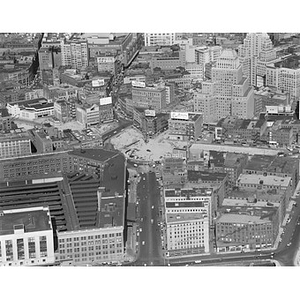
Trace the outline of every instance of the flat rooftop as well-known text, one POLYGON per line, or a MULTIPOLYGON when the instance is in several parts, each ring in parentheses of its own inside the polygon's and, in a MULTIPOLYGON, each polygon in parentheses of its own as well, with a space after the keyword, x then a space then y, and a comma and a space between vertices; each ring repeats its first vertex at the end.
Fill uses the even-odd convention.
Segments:
POLYGON ((183 189, 178 188, 176 189, 165 189, 164 192, 166 198, 171 197, 185 197, 188 201, 190 197, 207 196, 211 196, 212 194, 212 189, 205 188, 183 189))
POLYGON ((201 116, 203 115, 199 114, 188 113, 188 117, 187 121, 186 119, 177 118, 179 119, 175 118, 171 118, 168 120, 173 121, 189 122, 194 122, 198 120, 200 117, 201 119, 201 116))
POLYGON ((203 201, 185 201, 183 202, 166 202, 166 208, 183 208, 200 207, 205 207, 203 201))
POLYGON ((101 185, 105 187, 105 190, 104 195, 106 196, 117 195, 115 194, 123 195, 125 192, 125 175, 126 177, 125 171, 126 173, 125 164, 125 158, 123 154, 118 154, 108 159, 104 167, 103 180, 101 181, 101 185))
POLYGON ((245 170, 251 170, 271 172, 282 173, 292 173, 295 167, 298 162, 298 158, 286 157, 271 156, 263 155, 254 155, 248 162, 245 168, 245 170))
POLYGON ((244 188, 235 189, 231 191, 226 199, 230 199, 235 200, 244 199, 243 201, 249 202, 257 200, 257 201, 261 201, 278 202, 282 200, 285 196, 285 191, 277 189, 262 190, 258 190, 255 188, 242 187, 244 188))
MULTIPOLYGON (((264 201, 250 202, 246 200, 242 199, 237 199, 225 198, 222 203, 222 206, 239 207, 237 206, 254 207, 269 207, 270 205, 270 204, 268 201, 264 201)), ((276 202, 275 203, 271 203, 273 206, 279 207, 280 203, 276 202)))
POLYGON ((288 187, 291 181, 291 177, 282 177, 278 176, 270 175, 265 176, 256 174, 240 174, 239 178, 237 179, 237 183, 240 184, 268 185, 277 186, 288 187))
POLYGON ((104 162, 113 157, 119 155, 119 152, 105 150, 103 149, 77 149, 79 150, 74 150, 68 153, 71 155, 75 155, 83 158, 92 159, 98 161, 104 162))
POLYGON ((188 181, 200 181, 198 180, 205 181, 222 181, 226 178, 227 174, 228 173, 211 172, 203 171, 199 171, 189 170, 187 171, 188 177, 188 181))
MULTIPOLYGON (((18 104, 20 106, 31 107, 37 105, 43 105, 48 103, 48 100, 45 98, 35 98, 37 99, 25 100, 9 103, 12 105, 18 104)), ((54 104, 52 103, 51 103, 52 105, 54 104)))
POLYGON ((30 138, 28 132, 9 132, 7 133, 1 133, 0 136, 0 142, 9 141, 13 141, 30 140, 30 138))
POLYGON ((3 215, 0 215, 0 235, 5 235, 14 234, 14 230, 24 230, 25 233, 32 232, 51 230, 52 228, 50 216, 48 208, 42 208, 37 210, 33 209, 33 210, 29 209, 19 210, 20 209, 8 211, 7 210, 3 212, 3 215))
POLYGON ((197 220, 202 220, 207 219, 207 215, 206 214, 196 213, 181 213, 183 214, 177 213, 167 213, 166 216, 166 222, 168 223, 172 223, 188 221, 197 220))
POLYGON ((109 197, 101 199, 101 210, 99 220, 99 224, 100 228, 104 228, 118 226, 123 226, 124 224, 124 198, 121 194, 120 196, 109 197))
POLYGON ((248 162, 245 168, 245 169, 250 170, 254 170, 261 171, 268 168, 273 161, 275 160, 275 156, 267 155, 253 155, 248 162))
POLYGON ((263 219, 259 216, 254 216, 242 214, 236 214, 226 213, 228 214, 224 214, 221 216, 216 220, 216 224, 221 223, 233 223, 246 224, 251 223, 262 224, 267 222, 271 220, 267 219, 263 219))
POLYGON ((296 158, 290 157, 278 157, 277 155, 268 168, 268 172, 273 172, 288 173, 292 173, 297 166, 297 165, 299 162, 300 161, 296 158))
POLYGON ((0 190, 0 210, 8 210, 15 209, 32 208, 42 206, 49 207, 51 217, 55 218, 55 227, 59 232, 74 229, 74 224, 71 219, 71 213, 68 209, 67 201, 63 192, 65 190, 62 182, 57 182, 39 183, 35 184, 27 183, 29 184, 12 185, 4 187, 2 186, 0 190))

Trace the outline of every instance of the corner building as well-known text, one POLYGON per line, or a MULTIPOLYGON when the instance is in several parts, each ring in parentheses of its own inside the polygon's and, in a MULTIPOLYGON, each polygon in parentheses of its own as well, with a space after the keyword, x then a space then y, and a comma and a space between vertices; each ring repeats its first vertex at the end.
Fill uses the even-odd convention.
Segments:
POLYGON ((34 207, 29 208, 0 210, 0 266, 27 266, 51 264, 55 262, 53 232, 49 207, 34 207))
POLYGON ((169 256, 195 255, 204 254, 209 252, 209 228, 210 206, 211 197, 212 193, 211 189, 165 189, 164 192, 165 208, 167 232, 167 248, 169 256))

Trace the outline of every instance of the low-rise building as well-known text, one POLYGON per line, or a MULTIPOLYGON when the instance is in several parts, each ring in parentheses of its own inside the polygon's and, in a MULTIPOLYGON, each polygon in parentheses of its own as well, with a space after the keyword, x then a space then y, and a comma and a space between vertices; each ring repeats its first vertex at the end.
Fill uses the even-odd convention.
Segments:
POLYGON ((92 125, 100 124, 99 123, 99 107, 97 104, 89 105, 88 106, 87 104, 82 107, 77 106, 76 116, 76 120, 83 125, 85 126, 83 127, 89 127, 92 125))
POLYGON ((163 176, 162 175, 163 180, 163 184, 165 188, 183 188, 185 184, 187 179, 186 164, 185 160, 181 158, 170 157, 166 157, 163 161, 163 172, 162 170, 163 176))
POLYGON ((211 197, 212 191, 209 189, 196 189, 164 189, 165 215, 167 230, 167 248, 169 256, 194 255, 204 254, 209 252, 209 248, 210 234, 209 229, 210 207, 211 197))
MULTIPOLYGON (((125 259, 124 254, 124 249, 126 236, 125 209, 126 185, 126 162, 124 156, 117 153, 108 156, 103 152, 97 150, 92 152, 80 152, 82 157, 76 157, 77 171, 70 173, 48 178, 42 175, 35 179, 28 179, 23 183, 19 182, 17 187, 7 182, 0 188, 0 210, 21 208, 25 206, 29 208, 44 205, 49 206, 50 213, 55 225, 56 234, 54 235, 55 255, 55 261, 61 264, 74 265, 100 264, 106 262, 121 262, 125 259), (96 169, 89 175, 86 170, 96 160, 101 169, 101 178, 95 178, 96 169), (28 195, 24 199, 24 190, 28 195), (10 196, 8 200, 7 196, 8 192, 10 196)), ((19 225, 19 221, 12 225, 19 225)))
POLYGON ((236 206, 232 207, 226 206, 227 212, 224 212, 216 221, 216 242, 217 252, 240 251, 248 251, 266 248, 271 248, 274 244, 278 234, 279 228, 279 212, 278 207, 252 207, 251 210, 247 207, 241 206, 236 206))
MULTIPOLYGON (((211 172, 205 171, 197 171, 187 170, 187 182, 184 187, 195 188, 199 186, 204 188, 208 188, 212 189, 213 193, 211 200, 211 215, 215 217, 217 209, 222 205, 223 200, 226 195, 228 191, 228 177, 226 173, 211 172)), ((212 224, 212 219, 210 221, 212 224)))
POLYGON ((2 209, 1 204, 0 205, 0 225, 0 266, 34 266, 52 264, 55 262, 54 249, 54 234, 51 219, 51 215, 48 207, 36 207, 12 209, 2 209))
POLYGON ((287 157, 282 157, 266 155, 253 155, 244 168, 243 173, 248 174, 253 174, 262 175, 266 176, 273 175, 286 178, 287 177, 291 177, 292 181, 292 188, 293 192, 296 188, 299 180, 299 163, 297 158, 287 157))
POLYGON ((137 107, 133 107, 133 121, 136 126, 142 131, 145 136, 150 138, 164 131, 168 128, 168 124, 169 114, 165 113, 156 113, 155 110, 150 110, 142 108, 137 107))
POLYGON ((48 102, 48 100, 44 98, 36 98, 38 99, 27 100, 14 103, 7 103, 7 108, 9 113, 14 117, 31 121, 39 118, 52 116, 54 113, 54 103, 48 102))
POLYGON ((201 114, 185 112, 171 112, 170 118, 168 122, 169 134, 170 139, 182 140, 184 141, 188 140, 192 140, 196 141, 199 137, 201 135, 203 122, 203 115, 201 114))

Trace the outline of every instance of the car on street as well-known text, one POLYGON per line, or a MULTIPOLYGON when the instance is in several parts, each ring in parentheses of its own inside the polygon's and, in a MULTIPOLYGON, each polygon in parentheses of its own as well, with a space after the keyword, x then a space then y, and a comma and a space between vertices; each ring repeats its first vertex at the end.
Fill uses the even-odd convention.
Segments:
POLYGON ((151 219, 151 223, 152 225, 154 221, 152 220, 154 219, 151 219))
POLYGON ((142 228, 140 228, 139 231, 142 232, 142 228))
POLYGON ((142 245, 145 245, 145 241, 142 241, 142 245))
POLYGON ((153 204, 151 208, 154 209, 154 205, 153 204))

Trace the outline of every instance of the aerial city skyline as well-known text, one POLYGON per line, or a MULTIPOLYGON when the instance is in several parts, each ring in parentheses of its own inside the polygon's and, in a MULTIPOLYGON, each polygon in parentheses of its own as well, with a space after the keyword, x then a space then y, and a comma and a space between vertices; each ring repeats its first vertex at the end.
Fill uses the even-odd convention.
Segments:
POLYGON ((300 86, 300 33, 133 33, 109 32, 105 33, 0 33, 0 266, 295 266, 299 265, 300 211, 298 204, 300 197, 299 170, 300 129, 299 112, 300 86))

